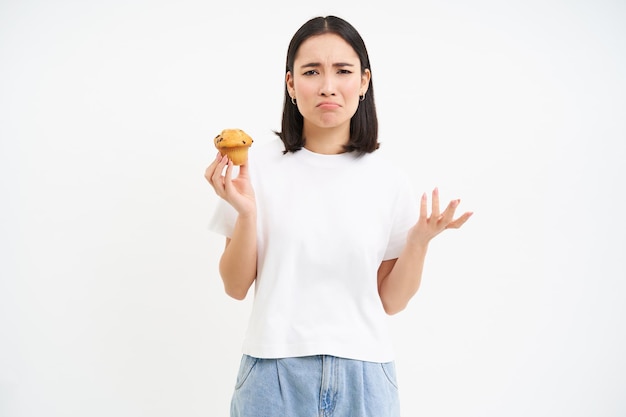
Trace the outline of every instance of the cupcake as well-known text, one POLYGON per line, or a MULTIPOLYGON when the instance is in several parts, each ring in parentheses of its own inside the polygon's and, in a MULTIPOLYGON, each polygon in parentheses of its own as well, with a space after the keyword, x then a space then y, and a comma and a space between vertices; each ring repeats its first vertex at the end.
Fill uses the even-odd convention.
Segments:
POLYGON ((234 165, 244 165, 247 161, 249 147, 252 145, 253 139, 242 130, 240 129, 225 129, 215 137, 214 142, 215 147, 219 150, 220 154, 227 155, 234 165))

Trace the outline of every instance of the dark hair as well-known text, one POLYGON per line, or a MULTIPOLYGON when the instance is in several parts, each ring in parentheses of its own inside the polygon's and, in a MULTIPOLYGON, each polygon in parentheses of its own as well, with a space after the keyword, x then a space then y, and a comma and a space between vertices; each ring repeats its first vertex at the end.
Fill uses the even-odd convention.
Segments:
MULTIPOLYGON (((298 50, 302 43, 310 37, 327 33, 336 34, 342 38, 354 49, 360 60, 362 75, 366 69, 371 70, 368 54, 363 40, 358 32, 350 23, 336 16, 314 17, 299 28, 292 38, 288 48, 286 62, 286 73, 293 70, 294 61, 298 50)), ((355 151, 360 154, 370 153, 379 148, 378 135, 378 122, 375 105, 372 77, 370 77, 369 86, 364 100, 360 102, 358 107, 350 122, 350 136, 348 144, 344 146, 345 151, 350 152, 355 151)), ((299 151, 304 145, 305 139, 302 135, 303 131, 303 117, 295 105, 293 105, 286 84, 285 91, 282 120, 282 130, 276 133, 284 143, 285 149, 284 153, 299 151)))

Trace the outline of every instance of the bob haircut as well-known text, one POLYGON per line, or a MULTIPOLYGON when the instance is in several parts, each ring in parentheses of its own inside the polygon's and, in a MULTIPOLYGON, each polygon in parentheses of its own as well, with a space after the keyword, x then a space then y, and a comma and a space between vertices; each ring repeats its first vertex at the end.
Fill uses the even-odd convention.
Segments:
MULTIPOLYGON (((371 69, 368 54, 363 40, 357 31, 350 23, 336 16, 314 17, 300 27, 293 37, 288 48, 286 62, 286 73, 293 70, 295 57, 301 44, 310 37, 328 33, 336 34, 345 40, 354 49, 360 60, 362 75, 366 69, 370 69, 370 78, 368 90, 363 101, 359 102, 358 107, 350 122, 350 136, 348 144, 343 146, 346 152, 354 151, 360 155, 372 152, 379 148, 378 135, 378 122, 375 105, 371 69)), ((284 153, 295 152, 301 149, 304 145, 306 138, 303 137, 303 117, 294 104, 293 106, 286 84, 285 91, 281 132, 275 132, 281 139, 285 147, 284 153)))

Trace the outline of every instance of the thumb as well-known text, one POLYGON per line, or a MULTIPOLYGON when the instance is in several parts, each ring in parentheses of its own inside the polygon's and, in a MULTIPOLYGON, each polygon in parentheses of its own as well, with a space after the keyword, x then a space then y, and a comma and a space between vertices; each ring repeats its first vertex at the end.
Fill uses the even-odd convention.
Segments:
POLYGON ((249 177, 248 163, 239 166, 239 176, 244 177, 249 177))

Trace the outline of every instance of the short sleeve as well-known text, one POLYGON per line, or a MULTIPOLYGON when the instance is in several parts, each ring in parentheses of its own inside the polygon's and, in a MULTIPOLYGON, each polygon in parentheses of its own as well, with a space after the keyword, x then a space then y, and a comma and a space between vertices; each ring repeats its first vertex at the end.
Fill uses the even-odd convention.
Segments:
POLYGON ((231 237, 234 229, 237 218, 237 212, 232 206, 222 199, 219 199, 216 205, 208 224, 208 229, 216 233, 223 235, 227 237, 231 237))
POLYGON ((383 260, 387 260, 394 259, 399 257, 406 243, 407 236, 409 229, 415 225, 419 217, 419 202, 413 188, 407 178, 400 179, 400 183, 394 203, 393 212, 393 216, 387 249, 386 249, 383 260))

